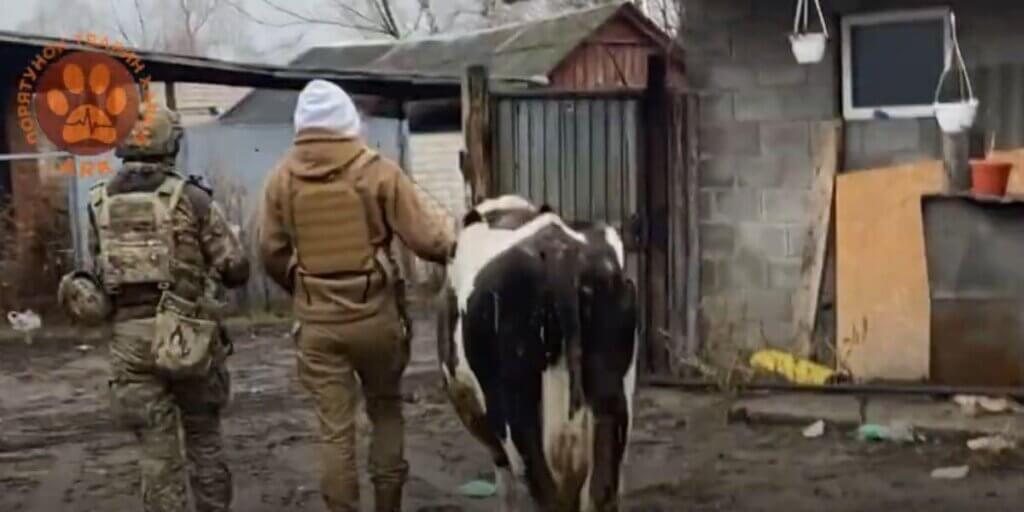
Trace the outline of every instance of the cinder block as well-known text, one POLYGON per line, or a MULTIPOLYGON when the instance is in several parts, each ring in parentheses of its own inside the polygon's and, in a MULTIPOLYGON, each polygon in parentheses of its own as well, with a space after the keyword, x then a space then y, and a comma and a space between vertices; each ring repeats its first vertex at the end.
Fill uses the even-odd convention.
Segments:
POLYGON ((752 88, 757 86, 756 72, 750 67, 731 63, 714 63, 709 65, 707 72, 707 84, 710 89, 717 89, 734 90, 739 89, 752 88))
POLYGON ((744 223, 737 226, 737 244, 740 249, 749 251, 763 258, 781 258, 787 256, 787 233, 785 228, 781 226, 756 223, 744 223))
POLYGON ((733 56, 737 63, 760 66, 765 64, 782 65, 794 63, 794 59, 787 35, 792 29, 791 23, 767 19, 758 19, 737 23, 732 26, 733 56))
POLYGON ((702 156, 729 155, 758 155, 760 151, 760 143, 758 126, 754 123, 728 123, 709 127, 702 127, 699 134, 700 138, 699 142, 701 149, 702 156))
POLYGON ((810 228, 809 224, 798 224, 787 227, 787 255, 793 257, 802 257, 806 249, 809 242, 810 228))
POLYGON ((699 190, 699 204, 698 204, 699 220, 704 221, 712 220, 714 208, 714 191, 704 190, 699 190))
POLYGON ((830 87, 814 86, 806 86, 787 89, 783 96, 783 105, 784 119, 791 120, 822 120, 837 117, 840 103, 838 93, 830 87))
POLYGON ((735 244, 735 235, 733 226, 726 224, 718 224, 702 223, 700 226, 700 248, 702 258, 725 257, 731 256, 734 250, 735 244))
POLYGON ((764 289, 762 290, 749 290, 745 292, 745 302, 748 318, 763 320, 789 320, 792 316, 792 306, 791 301, 792 293, 787 290, 772 290, 764 289))
POLYGON ((796 338, 796 330, 792 321, 788 320, 765 320, 761 322, 762 332, 769 345, 773 347, 785 350, 795 346, 796 338))
POLYGON ((760 135, 762 146, 762 153, 766 155, 785 155, 792 154, 809 156, 811 152, 811 146, 810 123, 803 121, 785 121, 781 122, 765 122, 760 124, 760 135))
POLYGON ((700 163, 698 174, 698 180, 700 188, 711 187, 725 187, 730 188, 735 186, 737 170, 735 164, 735 159, 725 156, 720 157, 715 157, 704 160, 700 163))
POLYGON ((793 154, 746 158, 736 165, 739 187, 809 189, 811 185, 813 173, 811 154, 793 154))
POLYGON ((768 263, 768 284, 771 289, 795 290, 800 285, 801 263, 799 259, 786 259, 782 260, 773 260, 768 263))
POLYGON ((737 93, 734 100, 735 116, 738 121, 756 121, 779 120, 784 119, 784 96, 782 91, 773 89, 765 89, 753 91, 746 91, 737 93))
POLYGON ((709 259, 702 259, 700 269, 700 287, 702 295, 709 295, 715 293, 719 288, 716 278, 716 267, 719 263, 715 260, 709 259))
POLYGON ((763 192, 765 219, 772 222, 807 222, 809 214, 809 194, 805 191, 780 189, 782 190, 767 190, 763 192))
POLYGON ((740 250, 735 258, 721 262, 717 268, 717 277, 722 288, 734 292, 740 293, 745 290, 767 288, 767 273, 766 260, 758 254, 749 250, 740 250))
POLYGON ((894 120, 881 120, 866 122, 864 128, 864 152, 871 154, 894 154, 900 152, 918 150, 921 145, 921 131, 919 121, 912 119, 896 119, 894 120))
POLYGON ((801 85, 807 82, 808 71, 806 67, 798 64, 794 62, 791 64, 786 64, 766 65, 757 71, 757 79, 759 84, 765 86, 790 86, 801 85))
POLYGON ((742 19, 751 15, 753 7, 753 0, 716 0, 706 4, 705 11, 707 21, 714 23, 717 22, 732 22, 742 19))
POLYGON ((702 125, 708 125, 726 122, 731 122, 735 121, 733 105, 733 97, 731 93, 717 93, 701 97, 700 102, 700 121, 702 125))
POLYGON ((714 218, 721 221, 729 221, 733 222, 757 220, 761 218, 761 209, 758 190, 750 189, 736 189, 732 190, 721 191, 716 194, 714 218))

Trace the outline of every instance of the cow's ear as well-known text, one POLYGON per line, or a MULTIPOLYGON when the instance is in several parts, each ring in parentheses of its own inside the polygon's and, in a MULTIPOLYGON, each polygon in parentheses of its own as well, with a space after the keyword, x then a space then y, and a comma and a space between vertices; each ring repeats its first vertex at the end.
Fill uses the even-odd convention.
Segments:
POLYGON ((539 210, 539 213, 543 214, 548 213, 552 213, 553 211, 552 207, 545 203, 543 204, 542 204, 539 210))
POLYGON ((466 227, 475 223, 483 221, 483 219, 479 212, 474 209, 469 211, 463 218, 463 227, 466 227))

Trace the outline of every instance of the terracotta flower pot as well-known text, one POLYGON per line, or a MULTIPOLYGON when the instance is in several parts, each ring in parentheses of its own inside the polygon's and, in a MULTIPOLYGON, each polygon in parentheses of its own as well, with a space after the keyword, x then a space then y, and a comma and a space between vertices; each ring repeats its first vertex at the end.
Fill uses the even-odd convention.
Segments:
POLYGON ((972 181, 972 193, 980 195, 999 196, 1005 195, 1010 173, 1013 167, 1013 163, 989 160, 971 160, 970 162, 972 181))

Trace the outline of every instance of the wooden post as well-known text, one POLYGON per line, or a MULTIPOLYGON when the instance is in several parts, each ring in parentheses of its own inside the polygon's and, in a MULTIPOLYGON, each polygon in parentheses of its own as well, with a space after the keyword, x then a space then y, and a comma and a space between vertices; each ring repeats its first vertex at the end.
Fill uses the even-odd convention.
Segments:
POLYGON ((490 119, 490 102, 489 79, 487 68, 481 65, 475 65, 468 68, 462 84, 462 106, 463 130, 466 146, 466 156, 462 169, 464 177, 470 187, 473 204, 477 204, 494 193, 491 187, 491 165, 492 145, 490 119))
POLYGON ((663 55, 653 55, 648 60, 648 78, 644 106, 644 139, 647 156, 642 171, 639 175, 641 189, 645 191, 638 203, 642 209, 642 261, 640 291, 642 295, 643 313, 650 366, 655 373, 668 373, 677 346, 676 333, 672 329, 672 311, 671 290, 677 283, 672 282, 671 266, 669 261, 671 221, 671 191, 674 168, 670 161, 672 132, 670 121, 671 115, 666 86, 666 64, 663 55))
POLYGON ((177 109, 176 95, 175 86, 175 82, 165 82, 165 91, 166 105, 169 110, 176 111, 177 109))
POLYGON ((971 188, 971 181, 968 167, 969 149, 969 135, 965 132, 957 134, 942 134, 942 151, 944 164, 948 179, 949 186, 951 191, 965 191, 971 188))
POLYGON ((686 98, 686 166, 687 178, 686 182, 687 230, 687 240, 686 297, 686 355, 691 358, 696 357, 701 348, 699 324, 700 290, 701 286, 700 277, 701 258, 700 253, 699 218, 699 186, 698 177, 700 161, 699 128, 700 117, 698 95, 690 93, 686 98))

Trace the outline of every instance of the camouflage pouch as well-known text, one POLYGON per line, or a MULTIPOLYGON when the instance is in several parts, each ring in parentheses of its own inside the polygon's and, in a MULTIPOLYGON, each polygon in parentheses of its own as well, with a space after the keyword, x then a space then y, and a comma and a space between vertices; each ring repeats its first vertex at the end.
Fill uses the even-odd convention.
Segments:
POLYGON ((217 347, 219 340, 219 327, 216 321, 201 318, 201 309, 197 303, 186 300, 170 292, 165 292, 158 305, 155 323, 155 336, 152 349, 157 370, 172 378, 178 379, 202 377, 206 376, 217 361, 217 347))

